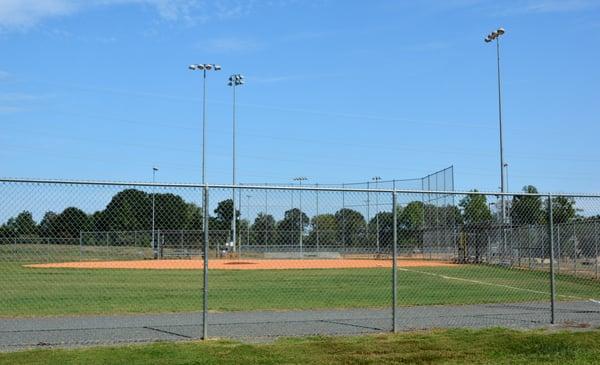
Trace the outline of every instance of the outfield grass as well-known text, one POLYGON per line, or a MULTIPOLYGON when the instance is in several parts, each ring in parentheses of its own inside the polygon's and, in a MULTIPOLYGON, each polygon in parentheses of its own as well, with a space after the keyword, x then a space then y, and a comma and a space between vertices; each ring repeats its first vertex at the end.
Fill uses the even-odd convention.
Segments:
POLYGON ((396 334, 385 334, 355 337, 320 337, 280 340, 273 343, 257 345, 220 341, 177 343, 164 343, 119 347, 103 347, 67 350, 38 350, 0 354, 0 365, 37 364, 57 365, 82 364, 122 364, 133 365, 160 364, 164 365, 187 364, 524 364, 528 365, 545 364, 600 364, 600 331, 547 333, 538 331, 522 332, 500 329, 482 330, 452 330, 396 334))
MULTIPOLYGON (((201 310, 202 296, 202 270, 102 270, 25 268, 15 263, 1 263, 0 272, 0 317, 7 317, 88 314, 141 313, 196 311, 201 310)), ((391 298, 391 269, 320 269, 316 270, 210 270, 210 293, 209 308, 214 311, 319 309, 332 308, 361 308, 390 306, 391 298)), ((548 301, 548 273, 477 265, 464 265, 453 267, 439 267, 400 269, 398 275, 398 292, 399 304, 405 306, 423 305, 466 304, 532 301, 548 301)), ((573 300, 579 298, 600 298, 600 281, 559 275, 557 282, 558 300, 573 300)))

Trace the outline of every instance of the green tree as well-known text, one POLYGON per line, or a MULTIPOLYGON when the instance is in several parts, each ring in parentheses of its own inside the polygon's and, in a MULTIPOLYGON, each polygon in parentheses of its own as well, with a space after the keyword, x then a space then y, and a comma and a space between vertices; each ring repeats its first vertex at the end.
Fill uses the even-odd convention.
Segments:
MULTIPOLYGON (((553 223, 557 224, 564 223, 568 222, 572 220, 576 217, 576 213, 575 202, 573 198, 562 196, 556 196, 552 198, 552 203, 553 223)), ((547 215, 547 208, 546 211, 546 217, 547 215)))
POLYGON ((14 220, 14 228, 17 235, 22 236, 32 236, 37 235, 38 231, 37 223, 34 220, 31 212, 27 211, 22 211, 24 212, 19 213, 14 220))
MULTIPOLYGON (((540 196, 534 195, 515 195, 512 202, 510 214, 513 224, 522 225, 533 225, 542 223, 543 218, 542 200, 540 196)), ((528 185, 523 187, 522 191, 529 194, 539 194, 536 186, 528 185)))
MULTIPOLYGON (((464 260, 469 259, 474 253, 475 262, 481 262, 483 252, 490 230, 493 218, 487 202, 486 196, 480 194, 469 194, 461 200, 459 204, 463 210, 463 218, 464 222, 463 233, 464 241, 459 239, 459 256, 464 260)), ((474 193, 478 190, 473 190, 474 193)))
MULTIPOLYGON (((231 228, 231 224, 233 216, 233 199, 226 199, 218 203, 217 207, 214 211, 216 218, 214 222, 215 224, 215 229, 226 230, 231 228)), ((236 208, 236 220, 240 215, 240 211, 236 208)), ((238 225, 239 228, 239 222, 238 225)))
POLYGON ((185 225, 184 229, 189 230, 198 230, 202 229, 203 219, 202 209, 194 203, 187 203, 185 209, 185 225))
POLYGON ((338 242, 341 242, 346 245, 359 245, 364 244, 365 234, 365 219, 362 214, 357 211, 347 208, 342 208, 335 213, 335 217, 338 229, 338 242))
POLYGON ((160 230, 179 230, 185 228, 187 215, 187 204, 180 196, 169 193, 165 194, 157 194, 155 197, 155 229, 160 230))
POLYGON ((86 231, 90 229, 90 221, 88 215, 80 209, 75 207, 68 207, 53 220, 53 229, 56 237, 71 238, 75 238, 79 237, 81 231, 86 231))
POLYGON ((379 238, 380 247, 389 245, 393 243, 393 213, 389 212, 378 212, 371 220, 369 223, 369 230, 372 234, 374 238, 375 243, 377 238, 377 233, 379 233, 379 238), (377 230, 377 226, 379 226, 379 232, 377 230))
POLYGON ((430 205, 425 205, 419 201, 411 201, 401 211, 398 218, 398 234, 399 242, 403 245, 410 245, 412 246, 422 244, 422 232, 424 220, 425 208, 433 216, 435 216, 437 207, 430 205))
POLYGON ((284 213, 284 218, 277 224, 278 240, 281 243, 294 243, 299 242, 301 232, 304 233, 310 221, 308 216, 297 208, 292 208, 284 213))
MULTIPOLYGON (((459 202, 459 206, 463 209, 463 220, 466 225, 484 222, 490 222, 492 219, 492 215, 487 202, 486 196, 481 194, 469 194, 459 202)), ((477 193, 477 190, 472 190, 473 193, 477 193)))
POLYGON ((310 232, 307 239, 307 243, 313 246, 320 245, 332 245, 337 244, 338 229, 339 229, 337 221, 334 214, 322 214, 315 216, 311 219, 310 228, 310 232))
POLYGON ((97 211, 93 213, 90 217, 90 230, 97 231, 107 231, 110 229, 109 226, 109 220, 106 211, 102 210, 104 211, 97 211))
POLYGON ((399 228, 405 230, 417 230, 423 228, 424 207, 423 203, 419 201, 412 201, 407 204, 402 210, 399 216, 398 221, 399 228))
POLYGON ((151 195, 135 189, 126 189, 116 194, 107 206, 105 210, 107 226, 108 230, 116 231, 117 230, 151 230, 151 195))
POLYGON ((57 213, 51 211, 47 211, 44 215, 39 225, 39 231, 41 236, 46 237, 55 237, 57 229, 56 222, 58 215, 57 213))
POLYGON ((273 216, 265 213, 259 213, 255 219, 251 227, 252 235, 252 243, 259 245, 265 245, 274 244, 276 222, 273 216))

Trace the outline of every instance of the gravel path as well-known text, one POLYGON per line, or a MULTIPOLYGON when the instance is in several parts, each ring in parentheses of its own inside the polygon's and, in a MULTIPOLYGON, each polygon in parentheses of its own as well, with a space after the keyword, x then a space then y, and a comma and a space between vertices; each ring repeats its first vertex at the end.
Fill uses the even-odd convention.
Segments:
MULTIPOLYGON (((164 341, 190 340, 200 338, 202 331, 202 313, 187 313, 143 315, 86 316, 15 319, 0 319, 0 351, 14 351, 26 348, 55 347, 71 347, 164 341)), ((348 335, 391 331, 392 325, 391 309, 361 309, 357 310, 322 310, 300 311, 210 313, 208 333, 210 338, 229 338, 252 342, 270 341, 275 338, 283 336, 332 335, 348 335)), ((420 329, 461 327, 478 328, 499 326, 519 329, 550 327, 549 304, 533 302, 482 305, 401 307, 398 311, 398 326, 401 331, 420 329)), ((552 327, 589 328, 600 327, 600 304, 589 301, 559 302, 557 306, 557 325, 552 327)))

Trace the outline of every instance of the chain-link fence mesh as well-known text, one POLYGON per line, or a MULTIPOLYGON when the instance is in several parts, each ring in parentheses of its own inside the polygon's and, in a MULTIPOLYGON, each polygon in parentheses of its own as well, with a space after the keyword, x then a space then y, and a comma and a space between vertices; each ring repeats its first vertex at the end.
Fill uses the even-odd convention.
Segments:
MULTIPOLYGON (((551 323, 587 326, 600 323, 600 279, 599 274, 600 196, 554 196, 539 194, 495 195, 473 192, 406 191, 304 187, 249 187, 207 186, 208 205, 203 205, 204 186, 185 185, 121 184, 0 180, 0 318, 40 318, 50 316, 114 316, 137 313, 149 314, 148 323, 158 323, 166 313, 202 313, 205 298, 214 323, 194 319, 195 327, 205 324, 219 335, 249 337, 390 330, 411 328, 504 326, 535 327, 551 323), (204 277, 204 260, 209 261, 208 276, 204 277), (203 297, 204 279, 208 279, 207 297, 203 297)), ((188 337, 200 337, 203 332, 192 326, 186 332, 188 337)))

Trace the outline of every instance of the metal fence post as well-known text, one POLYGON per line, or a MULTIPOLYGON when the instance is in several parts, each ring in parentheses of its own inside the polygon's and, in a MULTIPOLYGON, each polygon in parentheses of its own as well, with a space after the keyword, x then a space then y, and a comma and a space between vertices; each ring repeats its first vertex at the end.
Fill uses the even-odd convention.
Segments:
POLYGON ((393 253, 392 266, 393 264, 392 273, 392 310, 393 324, 392 329, 395 334, 398 330, 397 325, 397 239, 398 241, 397 232, 397 193, 394 191, 392 194, 393 223, 393 253))
POLYGON ((598 245, 599 235, 600 233, 598 229, 598 222, 595 222, 594 225, 594 229, 595 235, 594 233, 595 239, 594 238, 595 245, 595 277, 598 278, 598 245))
POLYGON ((560 230, 561 225, 559 224, 558 223, 556 227, 557 239, 557 247, 556 247, 558 252, 557 253, 557 271, 560 275, 560 267, 562 255, 561 242, 561 228, 560 230))
POLYGON ((203 257, 203 332, 202 339, 206 340, 208 336, 208 322, 208 269, 209 239, 209 222, 208 215, 209 211, 208 207, 209 201, 209 189, 205 184, 203 194, 203 242, 204 246, 203 257))
POLYGON ((556 298, 555 287, 554 259, 554 247, 553 216, 552 195, 548 195, 548 221, 550 252, 550 281, 551 303, 551 324, 555 324, 555 302, 556 298))

